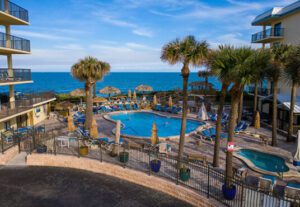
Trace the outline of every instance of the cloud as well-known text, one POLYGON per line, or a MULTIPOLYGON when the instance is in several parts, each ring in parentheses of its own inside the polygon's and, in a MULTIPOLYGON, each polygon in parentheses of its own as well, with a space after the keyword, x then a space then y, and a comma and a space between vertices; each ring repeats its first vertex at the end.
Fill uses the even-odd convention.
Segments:
POLYGON ((76 39, 69 37, 58 35, 53 34, 36 32, 28 31, 17 30, 13 30, 12 32, 14 35, 23 36, 27 38, 35 38, 47 40, 76 40, 76 39))
POLYGON ((53 47, 55 48, 65 50, 82 50, 83 48, 81 45, 77 44, 66 44, 64 45, 57 45, 53 47))
POLYGON ((130 28, 132 31, 132 33, 137 35, 147 37, 151 37, 153 36, 153 32, 150 29, 142 27, 136 24, 123 20, 118 19, 118 18, 108 14, 106 14, 102 12, 94 12, 94 15, 98 16, 102 21, 110 24, 114 26, 122 27, 126 28, 130 28))

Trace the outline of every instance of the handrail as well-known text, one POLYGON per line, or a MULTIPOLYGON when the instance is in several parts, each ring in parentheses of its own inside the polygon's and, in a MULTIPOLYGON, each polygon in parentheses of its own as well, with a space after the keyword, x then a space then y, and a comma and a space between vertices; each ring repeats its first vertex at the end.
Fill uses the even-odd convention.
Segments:
POLYGON ((256 33, 252 35, 252 42, 254 42, 264 39, 272 37, 282 37, 284 34, 284 28, 271 28, 267 29, 263 31, 256 33))
POLYGON ((25 51, 30 52, 30 41, 26 39, 18 37, 1 32, 0 33, 0 47, 10 48, 13 49, 25 51))
POLYGON ((16 69, 0 68, 0 82, 20 81, 27 81, 31 80, 31 70, 29 69, 16 69))
POLYGON ((5 8, 5 0, 0 0, 0 10, 4 12, 8 12, 11 15, 24 21, 29 22, 28 10, 25 9, 14 3, 10 1, 8 1, 8 8, 5 8))

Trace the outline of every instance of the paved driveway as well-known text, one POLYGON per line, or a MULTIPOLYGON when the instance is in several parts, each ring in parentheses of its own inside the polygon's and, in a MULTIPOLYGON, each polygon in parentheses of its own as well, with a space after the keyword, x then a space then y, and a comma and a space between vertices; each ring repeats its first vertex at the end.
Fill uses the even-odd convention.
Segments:
POLYGON ((184 202, 160 192, 159 192, 109 176, 79 170, 48 167, 5 167, 0 170, 0 175, 1 179, 0 186, 0 206, 11 207, 60 207, 64 206, 71 207, 87 207, 130 206, 134 207, 145 206, 164 206, 162 207, 191 206, 184 202))

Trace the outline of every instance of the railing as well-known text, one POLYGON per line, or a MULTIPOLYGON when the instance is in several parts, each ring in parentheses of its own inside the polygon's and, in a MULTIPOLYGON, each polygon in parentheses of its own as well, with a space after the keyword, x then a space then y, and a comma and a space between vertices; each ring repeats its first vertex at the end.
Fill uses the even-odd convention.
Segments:
POLYGON ((30 81, 31 79, 31 70, 29 69, 12 69, 0 68, 0 82, 4 82, 19 81, 30 81))
POLYGON ((0 0, 0 10, 4 12, 7 10, 9 14, 24 21, 29 22, 28 11, 25 9, 15 4, 10 1, 8 1, 8 8, 5 8, 5 0, 0 0))
MULTIPOLYGON (((271 95, 272 91, 270 89, 266 88, 264 88, 258 87, 258 95, 264 96, 268 96, 271 95)), ((255 87, 253 86, 249 86, 246 91, 249 93, 254 94, 255 92, 255 87)))
POLYGON ((14 36, 1 32, 0 33, 0 47, 10 48, 13 49, 25 51, 30 52, 30 41, 19 37, 14 36))
POLYGON ((34 106, 33 105, 46 101, 54 98, 55 96, 53 92, 41 92, 43 93, 23 94, 19 95, 15 97, 17 99, 13 102, 1 103, 0 106, 0 118, 4 118, 16 114, 23 112, 32 108, 34 106))
POLYGON ((37 145, 42 146, 46 146, 46 153, 54 155, 65 155, 77 157, 84 157, 102 162, 110 163, 115 165, 119 165, 125 168, 130 168, 147 174, 150 176, 157 176, 168 180, 177 184, 193 190, 208 198, 212 198, 226 206, 243 206, 250 207, 254 206, 281 207, 300 206, 300 197, 288 197, 288 195, 281 191, 274 190, 271 192, 266 189, 260 189, 255 184, 251 184, 247 180, 236 177, 230 179, 232 184, 236 187, 236 197, 232 200, 225 199, 222 190, 225 180, 224 170, 216 168, 196 160, 190 160, 186 157, 180 162, 190 171, 189 179, 185 180, 180 171, 177 167, 177 157, 160 154, 153 148, 145 146, 138 147, 130 144, 116 145, 109 145, 81 139, 80 135, 74 135, 69 139, 57 137, 63 135, 62 131, 49 131, 39 136, 33 136, 32 139, 28 139, 29 143, 29 149, 28 153, 32 153, 37 145), (115 146, 119 153, 124 152, 128 154, 128 162, 120 162, 119 156, 112 156, 112 151, 115 146), (155 173, 151 171, 150 161, 156 159, 160 160, 161 164, 159 172, 155 173), (83 145, 89 146, 88 154, 84 156, 80 154, 80 146, 83 145))
POLYGON ((252 43, 254 43, 261 40, 273 37, 283 37, 284 33, 284 29, 282 28, 270 28, 252 35, 252 43))

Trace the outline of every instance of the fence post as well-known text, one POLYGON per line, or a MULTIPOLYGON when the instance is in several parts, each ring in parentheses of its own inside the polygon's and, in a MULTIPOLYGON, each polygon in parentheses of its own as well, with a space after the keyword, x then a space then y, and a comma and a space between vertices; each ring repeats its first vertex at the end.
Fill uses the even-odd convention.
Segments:
POLYGON ((52 131, 53 145, 54 155, 58 154, 57 153, 56 146, 56 140, 54 135, 53 128, 52 131))
POLYGON ((99 143, 100 155, 100 162, 104 161, 103 160, 102 157, 102 148, 101 143, 99 143))
POLYGON ((150 164, 151 158, 150 152, 149 151, 148 156, 149 160, 148 158, 149 163, 148 161, 149 171, 149 176, 151 176, 151 168, 150 164))
POLYGON ((177 161, 180 160, 177 158, 177 160, 175 167, 176 167, 176 185, 179 185, 179 167, 178 163, 181 163, 177 161))
POLYGON ((208 179, 207 184, 208 182, 207 187, 207 198, 211 197, 210 196, 210 165, 208 165, 208 179))
MULTIPOLYGON (((123 154, 125 154, 125 144, 123 147, 123 154)), ((124 162, 123 165, 124 168, 126 168, 126 162, 124 162)), ((128 151, 128 153, 129 153, 129 152, 128 151)), ((128 157, 129 157, 129 156, 128 155, 128 157)))
POLYGON ((33 127, 32 131, 32 135, 33 149, 37 148, 36 147, 36 144, 35 131, 34 127, 33 127))
POLYGON ((2 154, 4 154, 4 137, 1 131, 1 144, 2 154))
MULTIPOLYGON (((21 145, 20 136, 17 136, 18 148, 19 154, 21 151, 21 145)), ((14 136, 15 136, 14 132, 13 135, 14 136)))
POLYGON ((243 205, 243 201, 244 187, 244 182, 242 182, 242 188, 241 195, 241 199, 240 203, 241 201, 240 206, 242 207, 243 205))

